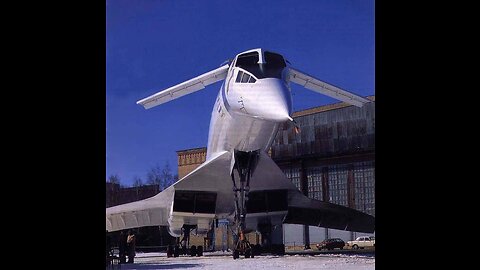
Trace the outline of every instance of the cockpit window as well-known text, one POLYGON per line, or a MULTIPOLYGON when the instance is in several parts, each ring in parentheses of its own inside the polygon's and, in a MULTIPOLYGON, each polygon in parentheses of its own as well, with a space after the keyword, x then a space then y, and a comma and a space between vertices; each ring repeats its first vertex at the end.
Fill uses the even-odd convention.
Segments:
POLYGON ((239 67, 246 69, 246 67, 258 65, 259 57, 258 52, 249 52, 251 53, 246 53, 238 56, 237 59, 236 66, 239 67))
POLYGON ((266 78, 281 78, 282 72, 286 65, 283 56, 278 54, 266 51, 264 54, 266 64, 258 64, 259 58, 258 52, 252 52, 239 55, 236 62, 235 66, 246 70, 254 75, 257 79, 266 78))
POLYGON ((283 70, 286 66, 284 58, 281 55, 274 53, 266 51, 264 53, 266 64, 266 77, 269 78, 267 77, 281 78, 281 74, 283 70))
POLYGON ((256 79, 248 74, 242 71, 239 71, 237 75, 237 77, 235 81, 237 83, 255 83, 256 81, 256 79))
POLYGON ((237 77, 235 81, 237 83, 239 83, 241 80, 241 76, 242 78, 243 72, 241 71, 239 71, 237 75, 237 77))
POLYGON ((250 76, 248 74, 244 73, 242 77, 241 83, 247 83, 249 79, 250 76))

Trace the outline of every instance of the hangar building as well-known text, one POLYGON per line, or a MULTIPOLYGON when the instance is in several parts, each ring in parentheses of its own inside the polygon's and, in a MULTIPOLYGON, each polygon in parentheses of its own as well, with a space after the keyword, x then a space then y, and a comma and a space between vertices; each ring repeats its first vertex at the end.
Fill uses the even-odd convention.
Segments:
MULTIPOLYGON (((369 214, 375 216, 375 96, 368 97, 371 102, 360 108, 341 102, 295 112, 292 116, 300 128, 299 133, 289 121, 281 125, 269 153, 272 158, 294 184, 309 198, 330 202, 350 207, 369 214)), ((345 241, 352 240, 357 237, 357 233, 311 226, 284 224, 284 246, 303 246, 317 243, 326 238, 338 237, 345 241)), ((206 155, 206 147, 177 151, 178 159, 178 175, 180 179, 205 161, 206 155)), ((227 247, 231 247, 231 236, 225 234, 226 230, 219 226, 215 231, 214 235, 198 244, 208 243, 215 246, 217 250, 227 247)), ((258 235, 249 237, 251 242, 258 243, 258 235)))

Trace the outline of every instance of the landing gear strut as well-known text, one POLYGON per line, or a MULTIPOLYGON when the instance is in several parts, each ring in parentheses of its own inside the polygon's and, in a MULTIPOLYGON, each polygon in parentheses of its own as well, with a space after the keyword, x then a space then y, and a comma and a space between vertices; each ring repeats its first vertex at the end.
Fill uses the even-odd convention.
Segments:
POLYGON ((188 225, 184 224, 182 228, 183 236, 182 240, 179 247, 177 243, 177 248, 178 248, 182 255, 187 255, 187 246, 188 248, 190 244, 189 239, 190 241, 190 231, 197 227, 195 226, 197 225, 188 225))
POLYGON ((252 247, 248 240, 246 239, 245 232, 246 227, 245 220, 247 212, 246 205, 250 188, 250 179, 255 169, 259 159, 260 154, 260 150, 248 152, 244 152, 235 150, 234 155, 234 164, 231 176, 233 184, 233 190, 235 194, 235 223, 237 240, 236 241, 233 252, 233 258, 238 259, 240 254, 244 254, 246 259, 247 258, 253 257, 252 247), (238 173, 239 177, 238 181, 235 180, 235 169, 238 173))

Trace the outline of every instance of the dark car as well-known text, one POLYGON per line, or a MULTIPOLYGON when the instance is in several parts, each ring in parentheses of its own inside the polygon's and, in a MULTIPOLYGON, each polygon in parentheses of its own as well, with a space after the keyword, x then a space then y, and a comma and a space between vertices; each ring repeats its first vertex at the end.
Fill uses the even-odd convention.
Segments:
POLYGON ((344 245, 345 247, 345 243, 342 239, 338 238, 330 238, 332 239, 327 239, 316 245, 319 250, 325 249, 329 250, 333 250, 334 248, 338 248, 343 249, 344 245))

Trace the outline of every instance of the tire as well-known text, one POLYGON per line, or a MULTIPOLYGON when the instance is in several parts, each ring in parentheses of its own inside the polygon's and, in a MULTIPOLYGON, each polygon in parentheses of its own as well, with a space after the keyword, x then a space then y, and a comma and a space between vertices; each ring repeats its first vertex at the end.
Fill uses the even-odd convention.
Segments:
POLYGON ((278 246, 278 250, 279 254, 277 255, 284 256, 285 254, 285 245, 283 244, 279 244, 278 246))
POLYGON ((190 249, 190 256, 192 257, 196 256, 197 252, 197 250, 196 246, 192 245, 190 249))
POLYGON ((352 247, 352 249, 357 250, 359 249, 358 245, 354 244, 352 247))
POLYGON ((201 245, 197 246, 197 257, 199 257, 203 256, 203 246, 199 246, 201 245))
POLYGON ((343 247, 340 247, 340 250, 343 250, 343 247))
POLYGON ((254 245, 253 251, 255 252, 251 253, 255 255, 260 255, 262 251, 262 248, 260 244, 255 244, 257 245, 254 245))
POLYGON ((167 248, 167 257, 169 258, 173 256, 173 248, 170 244, 167 248))
POLYGON ((176 246, 174 246, 173 252, 173 256, 175 257, 179 257, 180 252, 180 248, 177 244, 176 246))
POLYGON ((251 254, 251 249, 246 249, 245 252, 245 258, 250 258, 251 254))
POLYGON ((238 250, 234 250, 233 253, 233 259, 238 259, 239 257, 239 251, 238 250))

